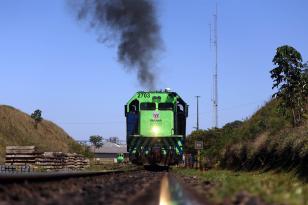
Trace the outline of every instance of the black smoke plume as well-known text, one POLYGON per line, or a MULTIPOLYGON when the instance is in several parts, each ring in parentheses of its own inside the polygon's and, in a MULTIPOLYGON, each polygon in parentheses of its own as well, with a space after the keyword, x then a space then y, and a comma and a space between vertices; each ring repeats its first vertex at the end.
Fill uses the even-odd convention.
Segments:
POLYGON ((124 65, 129 70, 136 70, 140 84, 150 89, 155 88, 155 60, 158 52, 161 48, 162 41, 160 35, 160 27, 157 20, 155 6, 153 2, 155 0, 79 0, 79 3, 77 7, 78 16, 78 20, 84 20, 88 22, 90 27, 98 32, 98 38, 100 42, 105 42, 111 39, 118 41, 118 61, 124 65))

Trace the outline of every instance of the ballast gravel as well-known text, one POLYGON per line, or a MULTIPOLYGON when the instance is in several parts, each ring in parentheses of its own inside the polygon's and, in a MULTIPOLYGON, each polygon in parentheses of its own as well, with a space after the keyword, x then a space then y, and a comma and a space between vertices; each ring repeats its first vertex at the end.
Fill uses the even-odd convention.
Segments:
POLYGON ((115 173, 101 176, 65 179, 64 180, 44 182, 28 182, 9 184, 0 184, 0 205, 32 205, 36 204, 45 205, 45 204, 52 205, 69 205, 92 204, 106 204, 111 205, 132 204, 158 204, 160 184, 161 179, 164 174, 163 172, 135 171, 137 172, 115 173), (139 197, 142 201, 138 200, 139 197))

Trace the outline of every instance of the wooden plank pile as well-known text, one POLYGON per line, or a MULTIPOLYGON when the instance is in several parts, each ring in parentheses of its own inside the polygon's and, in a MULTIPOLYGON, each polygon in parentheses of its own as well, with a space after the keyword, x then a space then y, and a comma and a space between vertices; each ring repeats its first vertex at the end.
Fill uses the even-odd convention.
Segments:
POLYGON ((74 153, 68 153, 66 154, 65 165, 67 169, 70 169, 77 170, 84 169, 88 167, 89 167, 89 160, 84 157, 81 155, 74 153))
POLYGON ((5 164, 8 165, 20 166, 23 165, 30 165, 38 169, 49 171, 61 170, 62 169, 81 170, 86 168, 90 166, 89 158, 87 159, 81 155, 74 153, 53 152, 49 152, 39 153, 35 146, 6 146, 6 159, 5 164))
POLYGON ((55 170, 59 170, 64 168, 65 164, 65 154, 61 152, 45 152, 36 158, 36 162, 35 164, 38 168, 49 171, 55 170))
POLYGON ((40 155, 35 146, 7 146, 6 149, 5 165, 14 165, 19 166, 27 164, 32 165, 33 165, 36 163, 36 159, 38 155, 40 155))

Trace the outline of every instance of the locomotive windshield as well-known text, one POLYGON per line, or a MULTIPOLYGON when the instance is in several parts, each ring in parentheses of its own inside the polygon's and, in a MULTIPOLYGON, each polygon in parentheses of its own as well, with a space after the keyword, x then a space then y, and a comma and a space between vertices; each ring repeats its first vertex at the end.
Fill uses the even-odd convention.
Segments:
POLYGON ((159 103, 158 105, 158 109, 161 110, 173 110, 174 106, 172 103, 159 103))
POLYGON ((156 104, 154 103, 141 103, 140 106, 140 110, 155 110, 156 108, 156 104))

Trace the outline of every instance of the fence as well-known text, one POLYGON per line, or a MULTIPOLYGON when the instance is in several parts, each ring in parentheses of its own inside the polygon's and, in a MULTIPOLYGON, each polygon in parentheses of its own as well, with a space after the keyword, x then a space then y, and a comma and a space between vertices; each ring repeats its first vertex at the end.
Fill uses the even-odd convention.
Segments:
POLYGON ((34 168, 29 165, 0 165, 0 172, 3 173, 18 173, 33 172, 34 170, 34 168))

